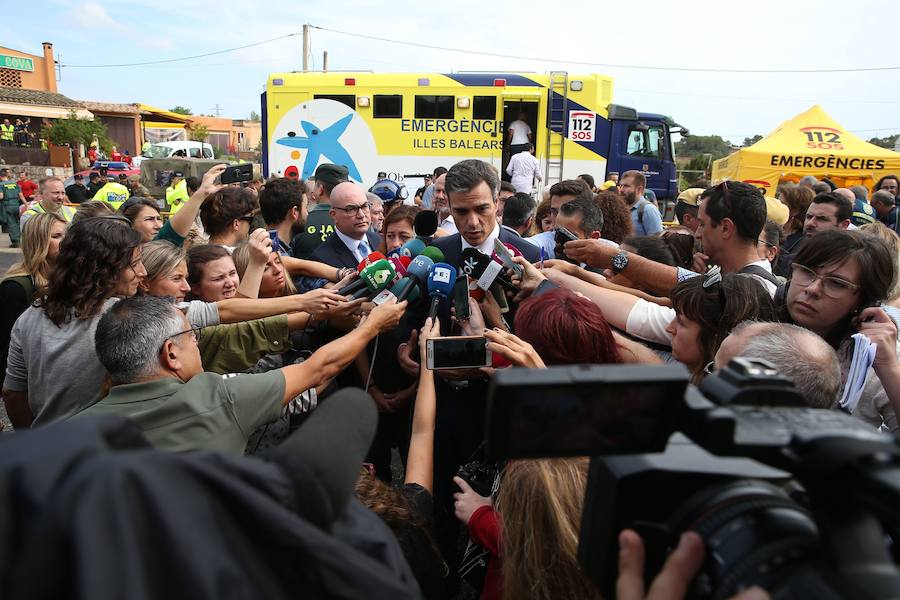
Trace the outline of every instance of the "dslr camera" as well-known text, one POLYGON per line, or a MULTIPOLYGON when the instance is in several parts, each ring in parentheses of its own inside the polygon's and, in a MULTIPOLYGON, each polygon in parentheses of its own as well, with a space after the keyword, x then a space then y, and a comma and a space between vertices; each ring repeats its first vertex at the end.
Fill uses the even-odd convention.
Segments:
POLYGON ((689 385, 689 374, 682 366, 565 366, 542 369, 514 368, 496 371, 487 405, 487 460, 577 456, 592 456, 580 533, 579 563, 605 597, 615 597, 620 530, 631 527, 643 537, 646 549, 645 576, 649 584, 684 531, 693 530, 703 538, 706 548, 705 562, 687 597, 699 599, 726 599, 748 587, 758 584, 776 599, 900 598, 900 576, 894 551, 900 530, 900 450, 896 439, 840 411, 807 408, 792 384, 765 361, 737 358, 695 387, 689 385))

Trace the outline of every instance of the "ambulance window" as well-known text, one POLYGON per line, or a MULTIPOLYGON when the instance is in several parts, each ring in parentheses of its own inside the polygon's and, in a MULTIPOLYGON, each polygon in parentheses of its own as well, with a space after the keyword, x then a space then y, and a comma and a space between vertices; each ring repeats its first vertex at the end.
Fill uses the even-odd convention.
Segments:
POLYGON ((318 94, 314 95, 314 99, 324 99, 333 100, 344 104, 353 110, 355 110, 356 99, 354 95, 336 95, 318 94))
POLYGON ((373 118, 402 118, 402 95, 374 95, 373 110, 373 118))
POLYGON ((497 104, 496 96, 474 96, 473 101, 473 119, 480 120, 496 120, 497 104))
POLYGON ((418 95, 415 98, 415 118, 420 119, 454 119, 454 112, 455 96, 448 96, 418 95))

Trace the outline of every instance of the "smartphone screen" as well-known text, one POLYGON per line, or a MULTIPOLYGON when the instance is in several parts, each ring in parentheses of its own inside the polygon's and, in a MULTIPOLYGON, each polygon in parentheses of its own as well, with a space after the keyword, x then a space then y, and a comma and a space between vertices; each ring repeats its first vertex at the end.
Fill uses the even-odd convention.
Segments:
POLYGON ((245 163, 227 167, 222 173, 220 177, 220 182, 223 184, 249 182, 252 180, 253 170, 253 165, 250 163, 245 163))
POLYGON ((446 369, 471 368, 491 366, 491 356, 486 347, 486 337, 441 337, 428 340, 427 345, 427 368, 435 370, 446 369))
POLYGON ((470 319, 469 302, 469 285, 467 276, 458 277, 454 285, 454 294, 453 292, 455 315, 458 320, 470 319))

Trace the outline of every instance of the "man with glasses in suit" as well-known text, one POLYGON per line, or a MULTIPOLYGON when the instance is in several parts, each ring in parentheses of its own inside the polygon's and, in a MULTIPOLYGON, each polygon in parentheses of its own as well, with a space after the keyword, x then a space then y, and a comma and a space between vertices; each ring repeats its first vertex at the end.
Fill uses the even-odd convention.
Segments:
POLYGON ((343 182, 334 187, 331 194, 331 206, 329 213, 334 222, 335 229, 334 234, 327 239, 313 252, 311 259, 339 268, 354 268, 372 252, 380 246, 381 240, 379 235, 370 231, 371 219, 370 206, 365 189, 353 182, 343 182))

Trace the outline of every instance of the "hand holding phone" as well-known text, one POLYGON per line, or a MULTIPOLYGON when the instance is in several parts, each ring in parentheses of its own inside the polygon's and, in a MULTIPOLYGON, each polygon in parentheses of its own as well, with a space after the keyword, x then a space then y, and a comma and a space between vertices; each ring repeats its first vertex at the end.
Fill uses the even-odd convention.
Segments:
POLYGON ((220 181, 222 184, 241 183, 253 181, 253 165, 250 163, 244 163, 241 164, 229 166, 221 173, 220 181))

